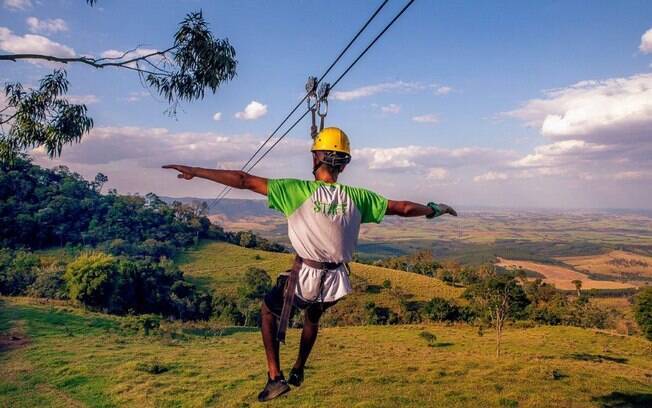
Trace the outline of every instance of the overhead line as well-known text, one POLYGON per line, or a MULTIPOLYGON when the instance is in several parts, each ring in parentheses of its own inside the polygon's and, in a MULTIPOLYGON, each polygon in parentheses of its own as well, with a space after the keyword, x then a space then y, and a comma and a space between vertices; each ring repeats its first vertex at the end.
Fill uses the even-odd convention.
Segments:
MULTIPOLYGON (((416 0, 409 0, 403 8, 399 12, 369 44, 336 80, 330 87, 331 90, 341 81, 360 60, 371 48, 414 2, 416 0)), ((286 135, 311 111, 306 110, 300 118, 282 135, 264 152, 262 156, 258 158, 256 162, 245 171, 251 171, 286 135)), ((226 193, 216 201, 216 204, 220 202, 231 190, 229 186, 226 193)), ((299 104, 295 110, 298 108, 299 104)))
MULTIPOLYGON (((317 86, 341 59, 358 38, 366 29, 388 2, 390 0, 384 0, 363 25, 330 65, 324 72, 317 81, 317 86)), ((306 93, 304 96, 276 128, 258 148, 254 153, 242 167, 241 170, 245 169, 262 149, 305 101, 308 97, 310 93, 306 93)), ((216 204, 232 189, 227 185, 218 196, 216 204)), ((214 206, 212 203, 210 207, 214 206)))

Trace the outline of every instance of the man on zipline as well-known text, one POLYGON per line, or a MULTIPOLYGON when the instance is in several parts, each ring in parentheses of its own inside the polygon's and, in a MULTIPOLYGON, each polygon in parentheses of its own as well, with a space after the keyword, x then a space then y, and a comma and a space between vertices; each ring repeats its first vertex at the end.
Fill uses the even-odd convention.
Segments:
POLYGON ((353 257, 361 223, 380 223, 386 214, 407 217, 425 216, 430 219, 445 214, 457 215, 456 211, 444 204, 430 203, 423 205, 407 201, 393 201, 367 190, 337 183, 337 179, 351 159, 349 139, 342 130, 332 127, 323 129, 314 139, 312 147, 314 181, 291 179, 268 179, 237 171, 207 169, 178 165, 167 165, 162 167, 180 171, 178 177, 188 180, 197 177, 208 179, 234 188, 250 190, 267 196, 269 207, 280 211, 287 217, 289 238, 296 254, 292 270, 279 276, 275 286, 265 297, 261 311, 262 325, 261 329, 268 367, 267 384, 258 397, 261 402, 273 399, 289 391, 289 385, 300 386, 304 377, 304 367, 317 337, 319 320, 323 312, 352 291, 347 264, 353 257), (280 367, 279 342, 284 342, 288 321, 294 308, 305 310, 303 327, 298 356, 286 382, 280 367))

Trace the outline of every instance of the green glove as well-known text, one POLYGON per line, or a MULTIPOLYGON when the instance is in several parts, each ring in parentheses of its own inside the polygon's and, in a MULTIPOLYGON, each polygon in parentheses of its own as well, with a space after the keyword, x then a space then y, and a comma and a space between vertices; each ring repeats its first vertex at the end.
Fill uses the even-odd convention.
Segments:
POLYGON ((440 216, 444 214, 449 214, 457 217, 457 212, 451 207, 445 204, 441 203, 437 204, 433 202, 430 202, 426 205, 433 210, 433 214, 426 215, 426 218, 431 219, 440 216))

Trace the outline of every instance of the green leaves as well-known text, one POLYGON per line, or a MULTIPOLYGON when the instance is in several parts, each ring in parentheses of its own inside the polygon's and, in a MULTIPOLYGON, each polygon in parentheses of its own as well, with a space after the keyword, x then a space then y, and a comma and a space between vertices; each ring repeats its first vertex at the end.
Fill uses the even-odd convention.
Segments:
POLYGON ((157 71, 145 74, 145 81, 167 99, 170 104, 170 113, 174 115, 179 101, 190 101, 203 98, 206 89, 210 89, 214 94, 222 83, 233 79, 236 74, 237 61, 235 57, 236 52, 227 39, 216 39, 210 32, 201 11, 188 14, 182 22, 174 37, 174 46, 169 49, 170 56, 164 55, 162 65, 157 71))
POLYGON ((20 83, 7 84, 5 88, 5 94, 8 104, 2 111, 0 118, 0 124, 9 126, 8 132, 0 128, 0 162, 10 163, 14 161, 17 155, 27 149, 42 147, 50 158, 59 156, 64 144, 78 142, 93 126, 93 121, 87 114, 87 109, 85 105, 72 104, 62 97, 67 93, 69 83, 64 70, 56 70, 51 74, 46 75, 41 81, 38 89, 32 89, 25 91, 20 83))

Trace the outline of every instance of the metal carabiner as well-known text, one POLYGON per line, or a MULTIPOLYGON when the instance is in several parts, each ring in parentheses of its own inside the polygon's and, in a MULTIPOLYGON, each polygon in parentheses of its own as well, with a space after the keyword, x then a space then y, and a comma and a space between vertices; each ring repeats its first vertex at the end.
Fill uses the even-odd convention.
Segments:
POLYGON ((313 76, 309 76, 308 80, 305 86, 306 93, 307 109, 311 112, 312 122, 310 130, 310 136, 314 139, 317 134, 316 116, 319 110, 319 101, 316 93, 318 84, 317 78, 313 76))
POLYGON ((328 99, 323 99, 325 100, 321 100, 318 109, 319 107, 317 114, 319 115, 320 119, 320 125, 319 129, 320 131, 324 129, 324 125, 325 117, 327 116, 328 112, 328 99), (321 106, 325 106, 325 108, 323 112, 322 112, 321 106))
POLYGON ((322 83, 317 93, 317 97, 319 102, 318 105, 318 114, 320 118, 320 124, 319 131, 323 130, 324 126, 325 118, 328 113, 328 96, 330 92, 330 88, 331 88, 329 83, 322 83), (323 105, 325 108, 322 112, 322 107, 323 105))

